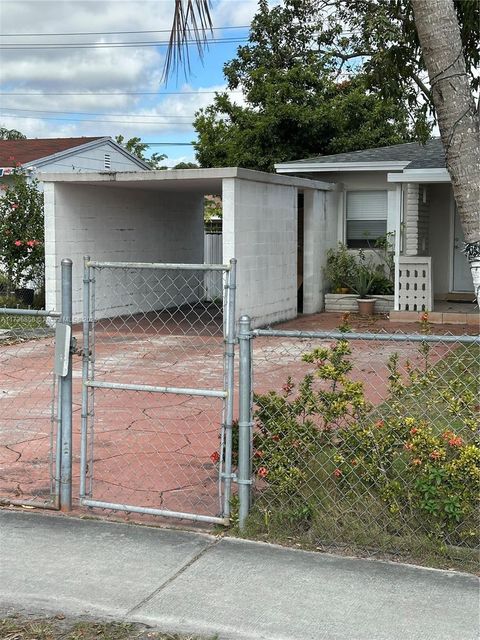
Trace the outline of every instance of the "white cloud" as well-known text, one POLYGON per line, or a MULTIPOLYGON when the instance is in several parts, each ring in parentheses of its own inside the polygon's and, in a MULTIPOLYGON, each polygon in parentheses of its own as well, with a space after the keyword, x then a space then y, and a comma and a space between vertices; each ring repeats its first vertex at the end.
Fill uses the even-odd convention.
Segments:
MULTIPOLYGON (((212 102, 214 94, 201 91, 223 90, 223 85, 195 87, 187 84, 177 90, 186 92, 180 95, 152 96, 127 95, 126 92, 156 92, 162 89, 161 78, 165 49, 152 47, 40 50, 0 50, 0 124, 18 129, 30 137, 43 137, 122 134, 127 137, 136 136, 154 138, 192 140, 195 136, 191 122, 196 111, 212 102), (46 92, 74 92, 86 95, 42 95, 46 92), (106 116, 83 115, 79 112, 120 115, 106 116), (100 92, 110 92, 118 95, 94 95, 100 92), (25 92, 35 95, 8 95, 25 92), (96 119, 107 122, 90 122, 96 119)), ((0 26, 2 34, 19 34, 14 37, 2 37, 2 43, 19 44, 138 41, 167 39, 173 12, 173 0, 0 0, 0 26), (116 31, 145 31, 153 29, 166 32, 153 34, 107 34, 116 31), (81 36, 67 35, 80 32, 99 32, 81 36), (41 36, 29 37, 21 33, 45 34, 41 36)), ((221 0, 214 2, 213 19, 216 27, 248 24, 257 9, 257 0, 221 0)))

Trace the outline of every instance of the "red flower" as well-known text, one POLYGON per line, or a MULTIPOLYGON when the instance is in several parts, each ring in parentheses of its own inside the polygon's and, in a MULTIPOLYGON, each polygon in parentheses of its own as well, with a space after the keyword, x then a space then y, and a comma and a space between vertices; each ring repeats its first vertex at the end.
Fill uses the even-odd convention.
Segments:
POLYGON ((410 434, 412 435, 416 435, 414 434, 418 433, 419 429, 417 428, 413 428, 410 430, 410 434))
POLYGON ((280 436, 276 435, 273 435, 272 438, 273 441, 278 442, 280 441, 280 436))
POLYGON ((385 423, 384 424, 384 420, 378 420, 375 424, 376 427, 379 428, 383 428, 385 423))
POLYGON ((14 211, 15 210, 19 207, 18 203, 12 203, 11 207, 14 211))
POLYGON ((442 434, 442 438, 448 441, 449 440, 455 437, 455 435, 452 431, 448 430, 442 434))
POLYGON ((265 467, 260 467, 258 470, 258 475, 263 478, 265 478, 268 474, 268 469, 265 467))
POLYGON ((418 458, 416 458, 412 460, 412 464, 416 466, 421 465, 422 463, 420 459, 418 458))
POLYGON ((441 453, 439 451, 435 450, 431 452, 429 457, 433 460, 436 460, 440 458, 441 457, 441 453))
POLYGON ((407 442, 406 444, 405 442, 404 448, 407 450, 412 450, 413 448, 413 444, 409 442, 407 442))
POLYGON ((451 438, 448 442, 448 444, 453 447, 458 447, 462 446, 463 442, 462 438, 459 436, 451 438))
POLYGON ((333 473, 334 476, 338 478, 342 476, 342 471, 338 468, 336 468, 333 473))
POLYGON ((263 455, 263 451, 259 450, 256 450, 254 454, 255 457, 262 458, 264 454, 263 455))
POLYGON ((22 246, 23 243, 21 242, 23 241, 17 240, 14 243, 14 245, 18 247, 21 246, 22 246))
POLYGON ((210 455, 210 458, 215 465, 216 462, 217 464, 220 459, 220 456, 217 450, 210 455))

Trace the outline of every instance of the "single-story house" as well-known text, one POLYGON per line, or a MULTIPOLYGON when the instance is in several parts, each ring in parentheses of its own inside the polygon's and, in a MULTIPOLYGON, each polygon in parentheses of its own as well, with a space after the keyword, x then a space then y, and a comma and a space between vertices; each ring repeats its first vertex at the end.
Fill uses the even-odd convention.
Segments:
MULTIPOLYGON (((323 283, 322 262, 327 250, 337 244, 337 196, 335 186, 324 181, 266 173, 238 168, 221 168, 117 173, 43 174, 45 200, 46 308, 59 308, 59 267, 62 257, 73 259, 73 315, 80 320, 82 312, 83 255, 89 255, 94 261, 204 264, 204 197, 209 194, 221 194, 223 211, 222 260, 225 264, 232 258, 237 258, 237 316, 247 312, 257 326, 294 318, 298 310, 297 290, 299 281, 303 281, 303 311, 313 312, 323 308, 323 283), (303 241, 299 243, 298 204, 300 194, 303 201, 303 241)), ((132 280, 132 293, 119 301, 119 292, 109 289, 97 292, 96 299, 102 301, 104 316, 142 312, 134 295, 132 280)), ((177 298, 172 290, 169 300, 177 298)))
POLYGON ((463 252, 463 234, 456 210, 450 177, 446 169, 444 153, 441 140, 437 138, 428 141, 423 147, 417 142, 325 156, 318 156, 276 164, 276 172, 282 175, 294 175, 335 183, 338 195, 337 206, 337 240, 353 250, 368 247, 372 240, 388 233, 392 235, 395 254, 395 282, 394 311, 434 311, 434 301, 455 300, 474 301, 473 282, 467 258, 463 252))
POLYGON ((145 171, 150 169, 146 163, 132 154, 109 137, 77 137, 75 138, 23 139, 15 140, 0 140, 0 184, 9 180, 16 167, 21 166, 30 176, 35 177, 38 172, 47 173, 57 172, 68 173, 75 173, 109 171, 145 171))

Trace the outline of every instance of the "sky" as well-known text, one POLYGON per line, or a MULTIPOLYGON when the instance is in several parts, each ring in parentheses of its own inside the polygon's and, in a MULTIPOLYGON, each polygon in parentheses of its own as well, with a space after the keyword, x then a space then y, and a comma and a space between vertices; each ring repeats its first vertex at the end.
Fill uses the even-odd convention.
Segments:
MULTIPOLYGON (((187 78, 181 70, 165 83, 161 81, 166 49, 164 42, 168 39, 173 13, 173 0, 0 0, 0 125, 19 130, 29 137, 37 138, 123 135, 126 139, 137 136, 150 143, 190 143, 196 136, 192 123, 195 111, 211 103, 215 92, 226 88, 222 69, 225 62, 233 58, 239 45, 246 41, 250 22, 257 9, 257 0, 212 0, 214 37, 221 42, 210 42, 202 64, 194 47, 191 48, 191 71, 187 78)), ((163 144, 150 147, 150 151, 168 154, 167 165, 194 160, 193 146, 163 144)), ((236 100, 241 101, 241 94, 235 94, 236 100)))

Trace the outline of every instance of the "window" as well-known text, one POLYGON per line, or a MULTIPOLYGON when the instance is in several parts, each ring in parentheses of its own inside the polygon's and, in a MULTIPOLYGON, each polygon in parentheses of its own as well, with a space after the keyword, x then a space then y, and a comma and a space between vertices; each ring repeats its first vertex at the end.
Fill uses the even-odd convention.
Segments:
POLYGON ((104 156, 104 168, 105 170, 109 170, 111 167, 111 158, 110 154, 105 153, 104 156))
POLYGON ((346 195, 346 243, 349 248, 366 248, 372 245, 376 239, 386 235, 387 231, 387 190, 382 191, 349 191, 346 195))

